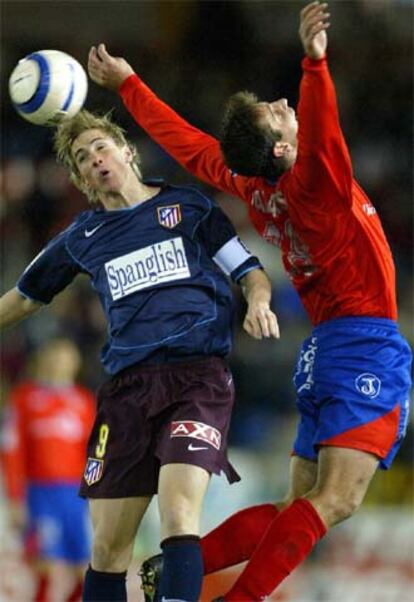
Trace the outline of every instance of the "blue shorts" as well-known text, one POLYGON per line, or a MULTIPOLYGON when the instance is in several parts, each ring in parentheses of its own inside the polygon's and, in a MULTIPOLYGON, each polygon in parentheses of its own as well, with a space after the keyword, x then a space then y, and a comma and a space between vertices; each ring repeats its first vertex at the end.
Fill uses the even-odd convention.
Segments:
POLYGON ((89 521, 87 502, 78 497, 78 483, 70 484, 57 484, 31 484, 28 489, 29 530, 35 541, 37 555, 43 559, 63 560, 73 564, 83 564, 90 558, 91 542, 91 529, 89 521))
POLYGON ((358 318, 342 318, 323 323, 314 329, 311 337, 305 340, 300 353, 294 378, 300 421, 292 453, 316 461, 319 446, 348 447, 371 453, 379 457, 381 468, 388 468, 396 454, 404 437, 408 420, 412 354, 409 345, 401 335, 395 322, 387 319, 362 317, 358 318))

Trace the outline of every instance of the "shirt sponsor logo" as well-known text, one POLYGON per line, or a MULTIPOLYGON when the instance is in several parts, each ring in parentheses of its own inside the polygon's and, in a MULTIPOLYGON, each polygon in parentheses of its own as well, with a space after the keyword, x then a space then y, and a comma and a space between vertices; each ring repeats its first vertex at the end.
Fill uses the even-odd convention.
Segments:
POLYGON ((177 205, 167 206, 157 208, 158 219, 160 224, 165 227, 170 228, 174 228, 177 224, 181 222, 181 211, 180 206, 178 203, 177 205))
POLYGON ((103 470, 103 465, 104 461, 94 458, 88 458, 84 474, 84 479, 88 486, 90 486, 94 484, 100 480, 102 476, 103 470))
POLYGON ((112 260, 105 264, 109 287, 113 301, 138 291, 155 285, 190 277, 190 272, 182 238, 179 237, 145 247, 112 260))
POLYGON ((376 398, 380 392, 381 386, 381 381, 375 374, 369 373, 361 373, 355 380, 355 385, 357 390, 364 395, 370 398, 376 398))
POLYGON ((219 430, 202 422, 192 421, 173 421, 171 424, 171 430, 170 437, 187 437, 199 440, 209 444, 218 450, 221 448, 221 434, 219 430))

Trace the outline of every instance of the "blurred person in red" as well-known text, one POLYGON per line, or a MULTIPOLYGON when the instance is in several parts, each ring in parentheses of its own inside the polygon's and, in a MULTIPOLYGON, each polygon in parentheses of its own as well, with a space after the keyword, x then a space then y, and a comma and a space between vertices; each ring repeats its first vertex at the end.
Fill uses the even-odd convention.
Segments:
POLYGON ((6 409, 2 438, 1 453, 6 493, 9 501, 11 526, 24 538, 27 557, 35 572, 37 581, 35 598, 36 602, 65 602, 78 600, 80 596, 83 571, 90 554, 90 534, 86 501, 78 497, 78 484, 85 464, 87 439, 94 420, 95 404, 93 394, 75 382, 81 363, 81 358, 78 348, 68 338, 55 338, 41 345, 33 354, 29 361, 29 377, 11 389, 9 405, 6 409))

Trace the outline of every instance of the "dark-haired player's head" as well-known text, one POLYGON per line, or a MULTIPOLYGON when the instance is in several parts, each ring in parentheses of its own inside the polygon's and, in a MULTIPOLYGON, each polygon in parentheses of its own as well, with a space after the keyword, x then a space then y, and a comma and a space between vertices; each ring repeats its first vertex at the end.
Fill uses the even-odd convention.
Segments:
POLYGON ((286 99, 281 99, 271 103, 260 102, 255 94, 248 92, 240 92, 229 98, 222 122, 220 139, 221 147, 226 164, 232 171, 245 176, 260 176, 270 179, 275 179, 292 166, 296 158, 298 124, 294 110, 288 106, 286 99))
POLYGON ((116 193, 132 174, 141 180, 140 161, 139 155, 135 147, 126 138, 123 129, 112 121, 109 113, 102 116, 83 110, 73 118, 60 124, 55 132, 54 145, 58 160, 67 167, 72 181, 88 198, 91 204, 95 205, 99 204, 102 195, 116 193))

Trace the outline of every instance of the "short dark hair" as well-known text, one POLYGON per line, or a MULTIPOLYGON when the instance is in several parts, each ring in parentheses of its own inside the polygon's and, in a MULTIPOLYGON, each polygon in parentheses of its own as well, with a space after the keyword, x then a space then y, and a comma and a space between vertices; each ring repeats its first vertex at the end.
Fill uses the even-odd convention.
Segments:
POLYGON ((220 141, 221 149, 227 166, 236 173, 245 176, 259 176, 271 179, 275 179, 288 168, 284 158, 278 159, 274 157, 273 152, 274 143, 282 138, 282 134, 260 126, 258 122, 259 115, 257 109, 258 99, 256 95, 247 91, 242 91, 231 96, 227 102, 221 126, 220 141))

